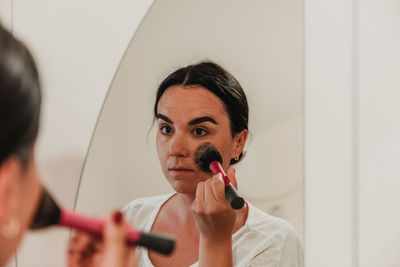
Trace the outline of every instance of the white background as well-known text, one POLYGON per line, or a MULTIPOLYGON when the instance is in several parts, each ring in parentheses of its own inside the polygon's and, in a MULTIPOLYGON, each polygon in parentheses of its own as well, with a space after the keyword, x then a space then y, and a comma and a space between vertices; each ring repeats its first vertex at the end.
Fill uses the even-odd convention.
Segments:
MULTIPOLYGON (((313 267, 322 266, 398 266, 400 262, 398 251, 400 245, 399 236, 400 215, 398 211, 400 174, 398 161, 400 152, 400 104, 400 80, 400 30, 400 2, 393 0, 305 0, 305 7, 305 181, 305 245, 307 266, 313 267)), ((40 67, 45 94, 42 127, 38 148, 38 162, 42 172, 44 181, 64 204, 72 205, 73 197, 91 136, 102 102, 117 66, 129 41, 151 2, 142 0, 132 1, 22 1, 0 0, 0 15, 3 22, 11 27, 16 35, 26 42, 36 57, 40 67)), ((30 242, 39 242, 35 249, 45 250, 49 262, 55 257, 63 265, 63 254, 50 252, 56 243, 49 244, 29 236, 20 254, 26 253, 26 258, 18 257, 19 266, 33 266, 42 259, 42 266, 46 266, 43 257, 38 259, 23 250, 30 242)))

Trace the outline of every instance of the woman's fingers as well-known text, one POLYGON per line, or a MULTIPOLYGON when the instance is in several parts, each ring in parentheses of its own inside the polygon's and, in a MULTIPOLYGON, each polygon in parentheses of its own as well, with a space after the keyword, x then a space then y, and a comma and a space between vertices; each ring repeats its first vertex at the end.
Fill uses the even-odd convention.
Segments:
POLYGON ((103 266, 113 266, 118 267, 127 266, 130 251, 127 246, 126 239, 126 232, 128 228, 128 223, 124 220, 123 215, 120 211, 115 211, 112 215, 108 217, 105 224, 104 235, 104 253, 103 266))
POLYGON ((217 174, 216 174, 210 179, 210 183, 211 187, 210 190, 212 190, 215 200, 222 203, 227 204, 227 200, 225 194, 225 185, 221 174, 219 173, 217 174))
POLYGON ((126 236, 125 233, 127 230, 127 226, 124 220, 122 212, 118 211, 114 211, 112 215, 107 218, 104 231, 104 241, 106 246, 117 246, 122 247, 126 236))
POLYGON ((196 191, 196 195, 195 199, 192 204, 192 211, 198 213, 204 212, 205 207, 205 203, 204 186, 204 182, 200 182, 197 184, 196 191))
POLYGON ((134 248, 129 246, 126 241, 126 232, 128 231, 129 225, 120 211, 116 211, 106 220, 104 236, 104 256, 102 266, 107 267, 105 266, 126 267, 137 266, 134 248))
POLYGON ((114 211, 105 221, 104 230, 102 239, 96 236, 81 232, 76 233, 74 237, 70 240, 68 255, 68 267, 109 267, 107 266, 119 267, 136 266, 136 261, 133 247, 129 247, 126 241, 126 233, 129 226, 120 211, 114 211))
POLYGON ((79 241, 79 237, 77 233, 75 233, 73 237, 73 238, 70 239, 68 247, 67 258, 67 266, 70 267, 77 267, 79 263, 80 259, 80 255, 78 247, 79 246, 78 241, 79 241))
POLYGON ((232 209, 225 195, 225 185, 223 180, 221 174, 217 174, 204 182, 200 182, 197 187, 195 200, 193 201, 192 208, 193 215, 198 229, 201 235, 206 238, 215 239, 227 238, 231 236, 233 226, 235 222, 236 214, 232 209))
POLYGON ((211 180, 213 179, 209 179, 204 182, 204 196, 205 212, 210 212, 213 204, 216 200, 216 198, 212 189, 211 180))
POLYGON ((227 205, 227 201, 225 195, 225 189, 223 180, 221 174, 215 174, 213 177, 203 182, 198 183, 196 190, 196 196, 194 201, 192 205, 192 210, 199 214, 204 214, 213 213, 221 209, 225 205, 227 205))
POLYGON ((192 206, 194 209, 195 207, 197 212, 206 212, 211 210, 215 210, 215 206, 222 206, 229 205, 225 195, 225 185, 221 174, 217 173, 207 180, 203 182, 198 183, 196 190, 196 196, 192 206))
POLYGON ((236 171, 235 168, 231 167, 227 172, 227 175, 231 182, 233 186, 237 189, 236 171))
POLYGON ((76 232, 71 240, 69 244, 67 259, 67 266, 71 267, 84 266, 92 266, 93 260, 96 253, 100 248, 100 240, 99 238, 83 232, 76 232))

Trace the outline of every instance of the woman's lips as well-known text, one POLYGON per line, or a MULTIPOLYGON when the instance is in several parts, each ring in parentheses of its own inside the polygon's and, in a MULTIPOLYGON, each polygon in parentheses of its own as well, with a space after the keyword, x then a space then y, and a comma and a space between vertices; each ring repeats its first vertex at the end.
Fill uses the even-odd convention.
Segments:
POLYGON ((175 175, 182 174, 186 174, 194 172, 194 170, 193 169, 179 168, 169 168, 169 172, 173 173, 171 174, 177 174, 175 175))
POLYGON ((195 170, 183 168, 169 168, 170 171, 189 171, 193 172, 195 170))

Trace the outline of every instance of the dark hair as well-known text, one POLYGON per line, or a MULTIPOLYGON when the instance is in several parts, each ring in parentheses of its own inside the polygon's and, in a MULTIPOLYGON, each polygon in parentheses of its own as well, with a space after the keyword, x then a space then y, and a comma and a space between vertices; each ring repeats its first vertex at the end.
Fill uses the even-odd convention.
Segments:
MULTIPOLYGON (((243 130, 248 130, 248 124, 249 110, 246 96, 239 82, 227 71, 216 63, 209 61, 205 61, 197 64, 178 69, 171 74, 165 79, 161 83, 157 90, 156 99, 154 107, 154 116, 157 116, 157 106, 160 99, 164 92, 170 87, 175 85, 190 86, 201 86, 213 93, 222 100, 225 105, 229 117, 232 136, 234 136, 243 130)), ((239 160, 231 159, 230 163, 234 164, 240 161, 244 153, 240 153, 239 160)))
POLYGON ((30 152, 38 134, 41 100, 41 96, 38 72, 33 57, 23 43, 18 40, 9 32, 0 25, 0 165, 11 155, 18 156, 24 167, 28 161, 30 152))

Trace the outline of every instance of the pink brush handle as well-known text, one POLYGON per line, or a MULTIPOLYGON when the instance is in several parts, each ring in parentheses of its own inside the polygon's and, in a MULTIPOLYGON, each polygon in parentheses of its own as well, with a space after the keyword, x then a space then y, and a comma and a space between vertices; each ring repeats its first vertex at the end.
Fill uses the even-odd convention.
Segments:
MULTIPOLYGON (((62 208, 60 218, 59 225, 87 232, 101 236, 103 232, 104 226, 105 221, 96 218, 92 218, 81 215, 62 208)), ((133 245, 137 244, 141 236, 141 232, 137 230, 130 226, 126 234, 128 243, 133 245)))
POLYGON ((209 167, 213 174, 220 173, 221 173, 224 181, 225 186, 227 186, 232 185, 229 178, 228 178, 221 165, 220 162, 216 161, 212 161, 214 162, 211 162, 209 167))
POLYGON ((224 181, 225 187, 225 194, 233 209, 241 209, 244 205, 245 201, 244 200, 239 194, 232 184, 222 168, 221 164, 217 161, 212 161, 214 162, 211 162, 209 167, 212 172, 212 173, 216 174, 217 173, 221 173, 224 181))

